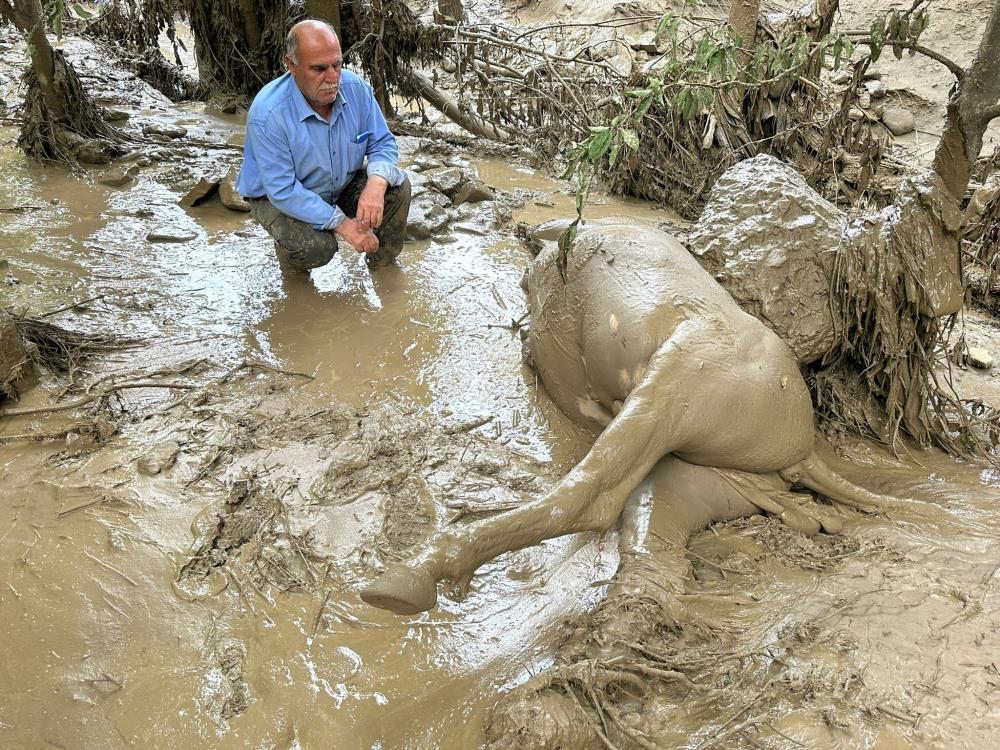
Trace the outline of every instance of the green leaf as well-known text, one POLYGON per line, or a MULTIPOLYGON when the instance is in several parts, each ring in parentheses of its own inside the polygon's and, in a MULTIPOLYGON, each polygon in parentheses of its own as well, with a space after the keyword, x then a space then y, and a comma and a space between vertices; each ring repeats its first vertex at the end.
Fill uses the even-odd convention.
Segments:
POLYGON ((637 108, 633 119, 636 121, 640 121, 644 118, 652 103, 653 99, 652 93, 650 95, 641 101, 637 108))
POLYGON ((654 39, 657 43, 666 29, 667 30, 673 19, 673 13, 667 12, 660 18, 654 35, 654 39))
POLYGON ((621 129, 621 136, 624 143, 627 147, 633 151, 638 151, 639 145, 638 137, 634 130, 627 129, 621 129))
POLYGON ((886 28, 885 23, 885 18, 881 16, 877 16, 872 23, 869 34, 869 42, 871 50, 870 54, 872 62, 877 61, 879 57, 886 38, 885 33, 886 28))
POLYGON ((620 138, 616 137, 613 141, 609 157, 609 167, 614 168, 617 163, 619 154, 622 147, 622 142, 620 138))
POLYGON ((602 158, 607 151, 610 145, 612 137, 612 133, 610 129, 605 128, 602 132, 597 132, 591 137, 588 152, 588 157, 591 162, 597 162, 602 158))
POLYGON ((94 15, 95 14, 85 8, 79 3, 74 3, 73 7, 73 11, 76 16, 83 19, 88 19, 93 18, 94 15))

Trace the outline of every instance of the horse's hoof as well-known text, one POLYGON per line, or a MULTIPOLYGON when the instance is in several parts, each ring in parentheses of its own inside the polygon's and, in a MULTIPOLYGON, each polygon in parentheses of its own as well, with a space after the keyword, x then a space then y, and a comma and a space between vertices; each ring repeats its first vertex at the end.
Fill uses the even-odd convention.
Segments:
POLYGON ((400 565, 390 565, 382 575, 361 592, 361 599, 372 606, 389 610, 398 615, 412 615, 432 609, 436 603, 437 593, 436 581, 424 571, 400 565))

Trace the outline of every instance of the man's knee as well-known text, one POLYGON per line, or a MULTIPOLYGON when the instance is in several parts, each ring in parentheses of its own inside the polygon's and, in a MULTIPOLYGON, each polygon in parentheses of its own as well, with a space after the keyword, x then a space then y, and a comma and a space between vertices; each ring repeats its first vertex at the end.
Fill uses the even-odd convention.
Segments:
POLYGON ((316 230, 307 224, 284 214, 274 207, 266 198, 251 200, 251 209, 254 216, 272 237, 278 246, 285 254, 289 263, 298 269, 307 270, 320 267, 330 262, 339 247, 334 232, 316 230))
POLYGON ((407 175, 401 184, 395 187, 391 187, 386 191, 384 199, 384 213, 387 220, 394 219, 405 222, 411 200, 412 186, 407 175))

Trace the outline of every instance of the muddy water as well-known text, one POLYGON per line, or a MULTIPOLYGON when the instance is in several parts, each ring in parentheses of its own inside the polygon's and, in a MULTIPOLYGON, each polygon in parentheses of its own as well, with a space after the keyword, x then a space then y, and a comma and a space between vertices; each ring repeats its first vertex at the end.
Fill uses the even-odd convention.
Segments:
MULTIPOLYGON (((187 486, 204 458, 204 442, 224 442, 218 431, 198 432, 203 416, 141 418, 166 401, 164 393, 151 389, 128 393, 121 405, 134 417, 107 446, 73 435, 52 445, 16 442, 0 447, 0 563, 7 572, 0 588, 0 745, 105 748, 152 746, 397 748, 476 747, 484 714, 499 689, 541 668, 559 640, 559 622, 592 605, 601 590, 589 583, 610 577, 616 563, 615 541, 584 537, 557 541, 485 569, 464 601, 445 601, 439 610, 418 620, 402 620, 364 606, 353 592, 361 582, 358 559, 383 529, 387 498, 377 492, 335 509, 288 501, 291 525, 311 528, 310 559, 323 576, 306 590, 283 591, 247 583, 246 570, 235 566, 224 590, 190 601, 177 595, 178 572, 191 557, 194 537, 217 520, 225 485, 244 469, 266 467, 276 475, 316 480, 329 453, 304 437, 244 455, 200 485, 187 486), (174 468, 152 478, 136 472, 136 460, 170 438, 183 447, 174 468)), ((400 266, 371 276, 351 250, 310 277, 282 277, 269 239, 248 217, 212 204, 186 212, 175 204, 182 185, 218 154, 199 155, 144 170, 133 185, 114 190, 92 182, 99 172, 81 176, 36 169, 10 147, 2 148, 4 206, 31 206, 21 213, 5 213, 2 251, 16 284, 3 287, 4 303, 37 312, 101 294, 107 298, 59 318, 68 325, 140 337, 143 343, 95 365, 83 383, 113 373, 123 378, 207 357, 219 369, 249 358, 315 377, 300 386, 283 381, 272 396, 249 395, 256 383, 235 385, 224 395, 226 412, 319 411, 336 403, 358 408, 390 407, 401 421, 416 410, 448 425, 491 417, 479 432, 517 456, 534 456, 560 470, 579 454, 589 437, 563 420, 521 365, 520 339, 510 325, 525 312, 519 281, 528 256, 513 240, 493 230, 486 204, 436 240, 408 244, 400 266), (147 243, 149 231, 194 234, 184 243, 147 243)), ((529 221, 548 219, 571 206, 551 182, 497 163, 482 165, 482 176, 500 188, 538 193, 514 218, 529 221)), ((61 430, 75 419, 70 411, 43 419, 7 419, 2 434, 61 430)), ((180 120, 199 136, 236 140, 238 126, 194 113, 180 120)), ((63 384, 45 376, 20 407, 47 405, 63 384)), ((444 517, 438 493, 427 516, 444 517)), ((641 208, 648 221, 661 215, 641 208)), ((607 204, 599 212, 624 210, 607 204)))
MULTIPOLYGON (((73 434, 57 443, 0 445, 0 655, 0 746, 13 747, 475 748, 482 743, 482 720, 497 691, 545 667, 561 637, 560 622, 592 606, 616 565, 615 538, 572 537, 499 559, 477 576, 466 598, 445 597, 437 611, 417 619, 398 619, 363 605, 354 592, 379 564, 401 552, 408 522, 414 539, 446 521, 455 495, 434 485, 436 459, 456 476, 503 463, 527 469, 538 458, 549 482, 579 456, 589 439, 556 411, 520 361, 520 339, 508 326, 525 312, 518 280, 529 258, 511 238, 493 228, 488 207, 463 216, 444 237, 407 245, 399 267, 370 275, 350 250, 310 277, 282 277, 268 237, 247 217, 212 204, 185 212, 175 200, 200 172, 238 156, 227 149, 202 152, 144 170, 133 185, 113 190, 80 176, 32 167, 9 145, 0 147, 0 206, 32 208, 1 215, 0 249, 17 284, 0 286, 5 302, 37 312, 102 293, 107 300, 61 317, 67 324, 142 337, 142 345, 95 364, 93 375, 133 375, 207 357, 215 375, 248 357, 315 377, 310 382, 264 373, 229 384, 202 410, 144 418, 174 395, 151 389, 129 393, 110 411, 128 410, 119 435, 103 446, 73 434), (242 548, 194 601, 176 584, 199 539, 224 513, 226 490, 245 470, 298 484, 286 501, 288 521, 316 578, 299 587, 252 582, 251 551, 242 548), (426 414, 430 424, 460 425, 491 417, 449 452, 406 432, 392 444, 430 452, 415 490, 401 478, 394 491, 360 489, 350 502, 333 502, 321 480, 351 435, 299 426, 300 418, 340 403, 359 410, 391 410, 377 437, 426 414), (176 466, 153 478, 137 473, 135 460, 170 439, 181 444, 176 466), (145 235, 159 229, 195 234, 187 243, 148 243, 145 235), (195 482, 215 444, 232 455, 195 482), (394 511, 393 497, 418 497, 421 514, 394 511), (385 523, 396 512, 403 518, 392 530, 385 523)), ((854 521, 847 533, 872 542, 865 553, 816 565, 770 545, 760 526, 733 526, 697 537, 694 549, 701 557, 748 559, 749 573, 738 585, 700 570, 689 591, 692 602, 724 625, 716 640, 739 658, 705 674, 707 699, 660 709, 662 745, 694 748, 720 734, 782 661, 790 689, 764 698, 778 747, 785 735, 808 747, 971 747, 1000 729, 993 706, 997 651, 998 478, 988 471, 924 454, 900 462, 851 446, 841 473, 884 492, 914 496, 914 513, 854 521), (824 637, 790 649, 783 639, 790 629, 819 620, 824 637)), ((514 220, 536 222, 571 213, 572 203, 556 184, 505 162, 470 163, 488 184, 527 196, 514 220)), ((190 109, 179 118, 197 137, 236 142, 240 125, 190 109)), ((598 198, 589 215, 622 215, 654 224, 667 217, 640 205, 598 198)), ((6 419, 0 436, 65 427, 76 418, 67 412, 38 420, 6 419)), ((47 377, 22 406, 48 404, 62 385, 47 377)), ((503 500, 487 477, 466 494, 503 500)), ((260 543, 276 554, 289 551, 289 539, 260 543)))

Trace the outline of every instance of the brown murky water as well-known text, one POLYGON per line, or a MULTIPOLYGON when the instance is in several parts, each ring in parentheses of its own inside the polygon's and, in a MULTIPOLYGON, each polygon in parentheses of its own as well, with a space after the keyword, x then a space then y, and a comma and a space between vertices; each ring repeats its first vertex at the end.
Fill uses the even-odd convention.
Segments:
MULTIPOLYGON (((142 338, 143 344, 101 362, 92 376, 142 374, 207 357, 210 370, 178 379, 196 385, 219 383, 202 404, 152 415, 178 394, 151 389, 130 392, 108 408, 123 427, 107 444, 74 433, 54 444, 11 441, 0 451, 0 746, 12 747, 480 748, 483 718, 499 691, 544 668, 562 637, 561 622, 593 606, 617 564, 616 540, 574 536, 503 557, 482 570, 465 598, 444 598, 437 611, 412 620, 363 606, 354 592, 371 571, 451 518, 456 497, 487 504, 528 498, 576 459, 590 440, 554 408, 521 363, 520 341, 509 325, 525 312, 518 281, 529 257, 516 241, 493 227, 487 205, 470 211, 444 236, 407 245, 400 265, 371 276, 351 250, 311 277, 283 278, 266 235, 246 216, 212 205, 184 211, 175 202, 190 173, 233 154, 202 151, 142 173, 135 185, 114 190, 57 170, 38 170, 8 145, 0 147, 0 206, 31 206, 22 213, 3 213, 0 248, 19 284, 3 286, 4 304, 40 311, 105 293, 107 300, 61 318, 78 327, 106 327, 142 338), (236 518, 226 488, 249 474, 286 492, 204 580, 185 585, 182 573, 222 519, 236 518), (217 376, 246 358, 316 376, 310 381, 259 371, 223 384, 217 376), (137 471, 138 460, 172 441, 177 443, 176 465, 152 477, 137 471), (350 485, 349 475, 386 465, 405 469, 388 484, 350 485), (148 243, 146 233, 162 227, 197 235, 187 243, 148 243)), ((768 709, 772 730, 758 738, 769 747, 977 747, 998 733, 1000 514, 1000 475, 928 453, 897 459, 851 444, 829 459, 841 473, 876 490, 915 499, 911 512, 853 520, 846 533, 863 543, 842 559, 820 547, 797 556, 769 544, 766 522, 734 524, 696 536, 691 549, 700 557, 747 563, 738 583, 697 570, 688 592, 691 604, 722 624, 715 635, 728 654, 705 672, 707 695, 737 684, 753 710, 768 709), (789 685, 764 707, 751 701, 772 678, 789 685), (787 634, 807 625, 822 636, 790 644, 787 634)), ((720 739, 748 708, 710 700, 662 708, 662 747, 744 746, 739 734, 720 739)), ((573 210, 558 184, 506 163, 477 161, 469 166, 500 191, 532 193, 514 220, 538 222, 573 210)), ((179 120, 199 136, 236 140, 240 126, 191 109, 179 120)), ((4 419, 0 437, 68 426, 71 412, 40 418, 4 419)), ((668 217, 639 204, 600 199, 589 215, 621 215, 655 223, 668 217)), ((20 406, 49 404, 62 386, 45 378, 20 406)), ((418 144, 403 138, 405 155, 418 144)))

